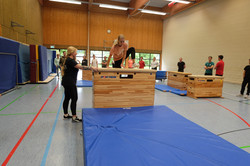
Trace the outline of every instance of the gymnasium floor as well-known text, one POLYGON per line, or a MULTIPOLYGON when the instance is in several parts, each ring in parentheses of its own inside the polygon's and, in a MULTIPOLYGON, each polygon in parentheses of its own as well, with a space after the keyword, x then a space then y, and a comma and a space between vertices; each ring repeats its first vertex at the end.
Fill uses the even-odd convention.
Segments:
MULTIPOLYGON (((0 163, 6 162, 9 166, 23 165, 28 166, 41 165, 56 166, 69 165, 76 166, 83 165, 83 149, 82 136, 79 134, 82 127, 81 123, 76 124, 62 118, 63 114, 61 107, 63 96, 63 88, 60 84, 59 80, 56 78, 48 84, 28 84, 0 98, 0 163)), ((234 84, 224 83, 223 94, 224 98, 195 99, 180 96, 167 92, 155 91, 155 105, 165 105, 181 115, 207 129, 239 147, 245 147, 244 150, 250 153, 250 137, 250 102, 234 96, 239 93, 240 85, 234 84)), ((81 108, 88 108, 92 107, 92 88, 78 88, 78 102, 77 109, 79 117, 81 116, 81 108)))

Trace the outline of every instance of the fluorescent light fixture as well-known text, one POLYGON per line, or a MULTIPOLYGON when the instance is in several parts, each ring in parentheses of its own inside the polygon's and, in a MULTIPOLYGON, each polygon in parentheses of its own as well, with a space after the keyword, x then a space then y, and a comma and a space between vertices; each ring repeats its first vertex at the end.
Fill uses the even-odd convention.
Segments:
POLYGON ((76 4, 81 5, 81 2, 77 1, 63 0, 50 0, 48 1, 59 2, 65 3, 76 4))
POLYGON ((124 10, 128 10, 128 8, 126 7, 119 6, 104 4, 100 4, 99 7, 108 8, 113 9, 124 10))
POLYGON ((165 15, 168 13, 155 11, 150 10, 146 10, 144 9, 140 11, 143 13, 152 14, 161 15, 165 15))
POLYGON ((178 0, 172 0, 173 3, 173 1, 179 3, 187 4, 192 3, 190 1, 178 0))

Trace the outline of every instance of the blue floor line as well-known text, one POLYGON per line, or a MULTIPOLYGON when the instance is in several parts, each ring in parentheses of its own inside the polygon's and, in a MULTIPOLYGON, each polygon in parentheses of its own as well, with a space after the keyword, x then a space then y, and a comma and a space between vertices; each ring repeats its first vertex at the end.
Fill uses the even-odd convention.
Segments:
POLYGON ((51 144, 54 133, 58 119, 59 115, 60 112, 62 107, 64 97, 64 93, 61 100, 61 101, 56 117, 55 121, 52 128, 48 142, 45 150, 41 164, 41 166, 45 166, 46 165, 46 161, 48 154, 51 144))

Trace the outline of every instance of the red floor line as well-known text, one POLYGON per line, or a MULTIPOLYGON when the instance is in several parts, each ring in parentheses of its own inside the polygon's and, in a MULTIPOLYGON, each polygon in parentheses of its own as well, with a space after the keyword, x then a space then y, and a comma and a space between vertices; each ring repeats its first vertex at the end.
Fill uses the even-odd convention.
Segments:
POLYGON ((28 127, 18 141, 14 147, 5 160, 2 165, 2 166, 6 166, 13 155, 20 144, 30 129, 34 123, 41 112, 47 103, 48 101, 53 95, 58 86, 58 83, 57 85, 52 92, 45 102, 42 106, 39 111, 34 118, 28 127))
POLYGON ((211 102, 229 111, 235 115, 239 118, 246 124, 247 124, 248 127, 250 127, 250 124, 245 120, 237 114, 229 109, 211 100, 207 99, 204 99, 211 102))

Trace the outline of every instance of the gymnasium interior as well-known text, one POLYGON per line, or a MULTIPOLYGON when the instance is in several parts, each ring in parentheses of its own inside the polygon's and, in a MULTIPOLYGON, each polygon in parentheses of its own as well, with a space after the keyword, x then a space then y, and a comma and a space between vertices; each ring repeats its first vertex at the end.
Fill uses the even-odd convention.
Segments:
MULTIPOLYGON (((250 17, 250 0, 57 0, 0 0, 0 163, 4 166, 142 166, 250 166, 250 100, 248 86, 250 89, 250 17), (76 124, 69 118, 64 118, 63 104, 65 99, 65 88, 62 84, 68 69, 63 62, 59 70, 55 62, 57 54, 61 59, 65 52, 68 58, 70 45, 77 49, 74 59, 76 64, 82 66, 85 57, 87 70, 78 70, 76 85, 78 98, 76 108, 77 117, 83 120, 76 124), (117 61, 111 50, 120 44, 121 33, 128 48, 135 48, 134 58, 124 50, 122 68, 113 68, 117 61), (133 67, 129 66, 131 57, 133 61, 133 67), (219 67, 223 61, 223 66, 219 74, 219 67), (93 61, 98 63, 94 68, 93 61), (104 61, 105 56, 109 62, 104 61), (208 76, 207 71, 211 72, 208 76)), ((70 105, 68 111, 71 116, 70 105)))

